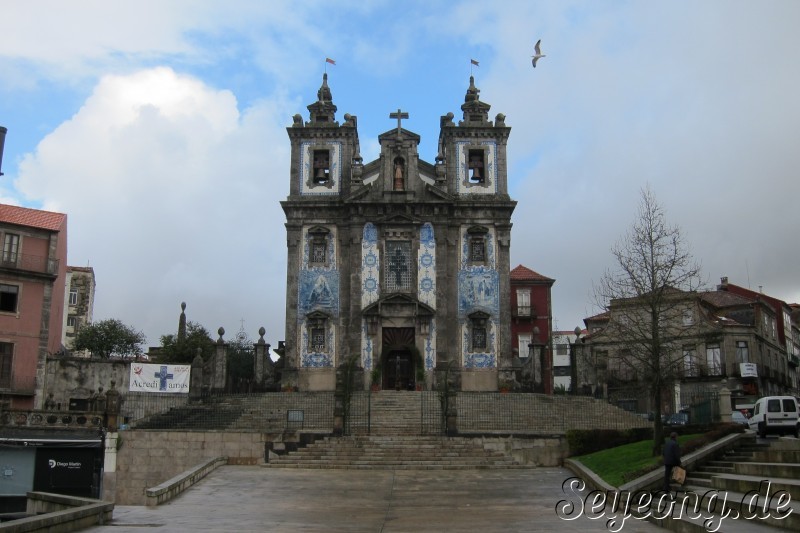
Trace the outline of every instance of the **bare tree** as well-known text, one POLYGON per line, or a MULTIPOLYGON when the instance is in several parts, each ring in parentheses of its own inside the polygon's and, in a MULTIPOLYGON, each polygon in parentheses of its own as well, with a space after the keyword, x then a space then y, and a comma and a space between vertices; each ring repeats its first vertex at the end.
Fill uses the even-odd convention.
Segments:
POLYGON ((653 454, 658 454, 663 440, 663 428, 661 418, 661 400, 680 376, 683 369, 683 358, 681 340, 687 335, 684 318, 687 312, 691 312, 695 293, 703 284, 700 274, 700 268, 689 252, 680 229, 667 223, 664 211, 649 188, 641 190, 641 201, 635 221, 625 236, 612 247, 612 253, 616 261, 616 268, 607 271, 594 288, 595 298, 598 304, 611 311, 611 319, 606 329, 607 337, 617 345, 614 355, 609 357, 609 370, 613 366, 637 377, 650 397, 654 412, 653 454))

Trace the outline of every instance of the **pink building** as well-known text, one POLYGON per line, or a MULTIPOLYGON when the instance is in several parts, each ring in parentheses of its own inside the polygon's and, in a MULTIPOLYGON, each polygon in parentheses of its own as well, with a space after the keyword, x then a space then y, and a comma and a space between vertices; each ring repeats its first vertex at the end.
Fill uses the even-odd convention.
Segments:
POLYGON ((67 216, 63 214, 0 204, 0 241, 3 245, 0 261, 0 400, 7 408, 16 409, 42 408, 43 400, 40 393, 44 381, 46 355, 61 351, 67 259, 67 216))
POLYGON ((551 289, 555 280, 542 275, 522 265, 518 266, 510 271, 510 287, 512 348, 516 356, 524 360, 530 357, 534 358, 532 365, 534 384, 534 390, 548 394, 553 394, 553 361, 551 337, 552 333, 552 310, 551 289))

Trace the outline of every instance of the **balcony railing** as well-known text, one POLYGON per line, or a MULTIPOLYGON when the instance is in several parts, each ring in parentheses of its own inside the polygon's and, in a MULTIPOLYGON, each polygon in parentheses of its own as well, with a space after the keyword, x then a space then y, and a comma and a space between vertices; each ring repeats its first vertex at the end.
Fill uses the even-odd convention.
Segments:
POLYGON ((536 315, 536 310, 534 306, 517 305, 512 307, 512 317, 519 318, 532 318, 536 315))
POLYGON ((59 260, 37 255, 18 253, 11 253, 3 252, 0 258, 0 267, 48 274, 57 275, 59 267, 59 260))

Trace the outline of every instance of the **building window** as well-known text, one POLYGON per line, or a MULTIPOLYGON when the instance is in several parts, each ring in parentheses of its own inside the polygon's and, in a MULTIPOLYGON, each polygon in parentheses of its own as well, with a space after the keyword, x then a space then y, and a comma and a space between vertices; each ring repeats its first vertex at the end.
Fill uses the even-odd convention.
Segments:
POLYGON ((325 317, 315 312, 315 316, 308 319, 308 331, 309 335, 308 340, 308 351, 311 353, 325 353, 327 348, 326 343, 326 326, 327 322, 325 317))
POLYGON ((327 254, 327 243, 323 241, 324 242, 315 242, 317 241, 311 243, 311 262, 317 264, 324 264, 327 254))
POLYGON ((706 357, 707 367, 709 375, 721 375, 722 371, 721 363, 720 350, 719 344, 710 344, 706 346, 706 357))
POLYGON ((6 233, 4 239, 2 259, 3 263, 16 263, 19 249, 19 235, 8 233, 6 233))
POLYGON ((487 345, 486 330, 486 326, 474 326, 472 332, 472 351, 482 351, 486 350, 487 345))
POLYGON ((518 334, 518 349, 519 357, 524 358, 528 358, 530 349, 529 346, 532 341, 531 334, 518 334))
POLYGON ((480 149, 470 149, 468 152, 468 175, 469 183, 474 184, 485 184, 484 150, 480 149))
POLYGON ((71 328, 75 328, 76 327, 77 321, 76 317, 72 316, 71 316, 67 318, 67 327, 71 328))
POLYGON ((316 267, 323 267, 328 265, 328 252, 329 232, 326 228, 318 227, 308 231, 309 261, 309 266, 316 267))
POLYGON ((0 312, 16 313, 18 305, 19 287, 16 285, 0 284, 0 312))
POLYGON ((327 185, 330 181, 330 154, 329 150, 314 150, 313 155, 313 177, 312 182, 314 186, 321 185, 327 185))
POLYGON ((559 343, 554 345, 555 355, 562 356, 570 355, 569 354, 569 344, 559 343))
POLYGON ((488 350, 487 328, 489 316, 488 314, 481 312, 475 312, 469 316, 471 324, 471 350, 474 352, 482 352, 488 350))
POLYGON ((408 291, 412 289, 411 248, 411 243, 408 241, 387 241, 386 244, 385 278, 385 285, 388 292, 408 291))
POLYGON ((749 349, 747 341, 736 341, 736 359, 738 363, 749 363, 749 349))
POLYGON ((689 309, 687 309, 683 311, 682 321, 684 326, 690 326, 694 325, 694 314, 693 310, 689 309))
POLYGON ((689 377, 696 377, 698 373, 697 363, 695 349, 693 346, 683 346, 684 376, 689 377))
POLYGON ((474 263, 485 262, 485 240, 473 238, 470 242, 470 261, 474 263))
POLYGON ((317 352, 325 352, 325 331, 323 327, 316 327, 311 329, 311 333, 312 351, 317 352))
POLYGON ((487 243, 488 229, 481 227, 476 227, 468 229, 468 242, 467 259, 468 263, 476 265, 485 264, 487 261, 487 243))
POLYGON ((14 345, 12 343, 0 342, 0 388, 11 388, 11 377, 14 345))
POLYGON ((530 290, 525 289, 525 290, 519 289, 521 290, 517 290, 517 312, 518 316, 526 317, 531 315, 530 294, 530 290))
POLYGON ((78 302, 78 290, 76 289, 71 289, 69 295, 69 305, 72 306, 76 306, 78 302))

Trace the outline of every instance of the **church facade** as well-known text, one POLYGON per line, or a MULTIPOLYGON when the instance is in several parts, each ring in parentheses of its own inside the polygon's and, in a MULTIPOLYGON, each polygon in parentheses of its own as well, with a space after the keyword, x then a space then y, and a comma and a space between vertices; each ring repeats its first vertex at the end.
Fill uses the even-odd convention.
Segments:
POLYGON ((512 214, 516 204, 507 193, 506 147, 510 132, 501 113, 489 120, 490 105, 481 101, 472 77, 462 106, 463 118, 456 123, 452 112, 440 117, 438 153, 433 164, 419 158, 420 136, 401 127, 408 114, 400 110, 389 115, 398 125, 379 136, 380 157, 366 164, 361 158, 356 116, 345 114, 340 125, 325 73, 316 102, 308 106, 309 121, 297 114, 287 131, 291 143, 290 194, 281 204, 286 216, 287 254, 286 338, 281 384, 305 390, 334 390, 337 367, 350 360, 364 376, 364 383, 392 389, 433 388, 438 370, 448 368, 448 375, 461 390, 496 390, 511 368, 509 257, 512 214))

